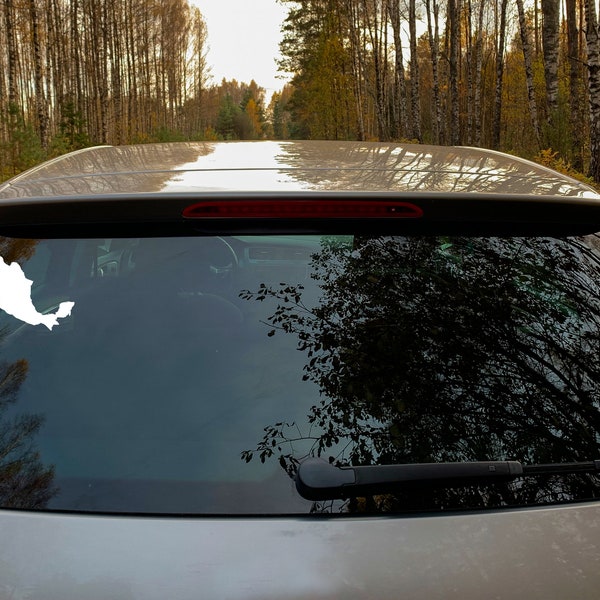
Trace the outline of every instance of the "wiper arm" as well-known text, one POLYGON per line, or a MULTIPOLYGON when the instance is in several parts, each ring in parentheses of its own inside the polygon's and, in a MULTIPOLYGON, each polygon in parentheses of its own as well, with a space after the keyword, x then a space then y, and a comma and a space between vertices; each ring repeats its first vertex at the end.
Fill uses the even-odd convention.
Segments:
POLYGON ((296 487, 301 496, 310 500, 338 499, 388 493, 418 486, 444 488, 511 480, 520 477, 557 474, 592 473, 600 471, 600 460, 569 463, 524 465, 516 461, 487 461, 456 463, 428 463, 347 467, 337 467, 321 459, 309 458, 300 463, 296 476, 296 487))

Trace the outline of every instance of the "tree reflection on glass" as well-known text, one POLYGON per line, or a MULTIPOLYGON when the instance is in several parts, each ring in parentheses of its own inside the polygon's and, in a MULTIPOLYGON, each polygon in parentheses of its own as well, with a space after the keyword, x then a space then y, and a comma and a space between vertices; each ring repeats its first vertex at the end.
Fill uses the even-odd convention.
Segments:
MULTIPOLYGON (((44 508, 57 491, 53 484, 54 476, 54 468, 43 464, 33 442, 43 423, 43 417, 32 414, 14 415, 14 406, 18 399, 19 391, 27 376, 29 366, 27 360, 22 359, 12 362, 0 362, 0 506, 7 508, 36 509, 44 508)), ((0 257, 8 264, 16 262, 22 265, 34 255, 37 247, 37 240, 12 238, 0 236, 0 257)), ((5 338, 8 330, 0 330, 0 342, 5 338)))
MULTIPOLYGON (((313 278, 322 291, 317 306, 304 305, 302 286, 261 287, 241 294, 247 300, 277 299, 278 307, 270 318, 270 336, 284 332, 298 336, 298 348, 307 355, 303 378, 317 383, 322 399, 310 409, 306 423, 279 423, 267 426, 258 446, 241 454, 247 462, 257 454, 263 461, 274 456, 292 476, 299 461, 308 454, 322 456, 337 464, 375 464, 514 459, 525 463, 566 462, 598 458, 600 426, 599 396, 600 368, 600 256, 594 248, 596 238, 551 239, 547 238, 331 238, 312 259, 313 278)), ((368 509, 482 507, 594 497, 600 492, 594 477, 537 478, 504 485, 409 492, 348 503, 346 510, 368 509)))
POLYGON ((0 506, 14 508, 37 509, 45 507, 49 499, 55 494, 56 490, 53 485, 54 469, 43 465, 39 455, 34 446, 32 440, 41 427, 43 420, 39 415, 23 415, 12 417, 7 416, 8 409, 16 403, 19 390, 27 375, 28 365, 27 360, 19 360, 11 364, 0 364, 0 506))

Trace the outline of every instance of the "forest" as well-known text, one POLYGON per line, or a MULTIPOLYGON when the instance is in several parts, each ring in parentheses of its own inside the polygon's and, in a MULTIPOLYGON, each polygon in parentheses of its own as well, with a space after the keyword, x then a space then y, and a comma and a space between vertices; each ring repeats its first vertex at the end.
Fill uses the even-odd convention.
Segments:
POLYGON ((207 56, 209 31, 200 11, 186 0, 2 0, 0 19, 0 178, 6 178, 45 159, 88 145, 180 140, 294 138, 402 141, 487 147, 513 153, 600 182, 600 42, 595 0, 289 0, 279 0, 287 9, 278 67, 292 79, 269 99, 258 82, 212 81, 207 56))
POLYGON ((291 89, 284 89, 273 107, 274 131, 283 136, 347 139, 410 140, 427 143, 460 144, 487 147, 560 164, 588 174, 600 182, 600 71, 597 9, 594 0, 535 0, 529 3, 513 0, 281 0, 290 7, 283 28, 281 67, 294 74, 291 89))
POLYGON ((211 83, 209 67, 206 62, 207 28, 200 11, 185 0, 1 0, 0 12, 0 181, 49 158, 90 145, 140 143, 158 141, 221 139, 255 139, 265 137, 265 91, 254 82, 223 81, 218 84, 211 83))

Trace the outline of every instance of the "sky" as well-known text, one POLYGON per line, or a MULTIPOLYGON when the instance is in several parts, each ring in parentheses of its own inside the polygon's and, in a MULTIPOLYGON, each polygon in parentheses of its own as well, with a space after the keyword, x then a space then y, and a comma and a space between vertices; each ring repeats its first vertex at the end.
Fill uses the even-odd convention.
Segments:
POLYGON ((218 83, 224 78, 249 83, 251 79, 267 90, 267 97, 284 86, 284 80, 277 78, 277 68, 275 60, 279 53, 278 46, 281 37, 280 28, 286 14, 285 8, 274 0, 192 0, 191 4, 198 6, 207 24, 209 49, 207 57, 214 83, 218 83))

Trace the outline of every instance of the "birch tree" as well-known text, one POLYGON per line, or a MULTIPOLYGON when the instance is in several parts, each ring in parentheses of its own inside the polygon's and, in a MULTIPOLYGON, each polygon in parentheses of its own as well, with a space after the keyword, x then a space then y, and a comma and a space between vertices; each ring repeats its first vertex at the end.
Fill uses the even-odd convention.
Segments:
POLYGON ((523 55, 526 79, 528 103, 529 112, 537 145, 541 150, 541 134, 538 115, 533 76, 532 57, 531 46, 529 40, 529 36, 523 3, 523 0, 516 0, 519 22, 519 29, 523 55))
POLYGON ((567 33, 567 52, 569 68, 569 92, 571 145, 572 151, 570 159, 574 168, 579 171, 583 171, 583 138, 584 124, 582 118, 582 99, 585 94, 581 84, 582 82, 579 35, 578 29, 576 0, 565 0, 567 33))
POLYGON ((496 54, 496 84, 494 100, 493 125, 492 126, 492 148, 498 149, 500 145, 501 131, 502 96, 503 86, 504 64, 505 41, 506 33, 506 17, 508 4, 507 0, 501 0, 499 21, 498 38, 496 54))
POLYGON ((410 54, 411 92, 411 137, 420 142, 422 142, 419 82, 419 71, 417 51, 417 39, 416 24, 417 20, 415 0, 409 0, 409 22, 410 54))
POLYGON ((547 120, 551 127, 554 123, 558 109, 558 75, 559 53, 559 28, 560 6, 559 0, 541 0, 541 5, 543 17, 542 26, 542 43, 544 62, 544 69, 546 88, 547 120))
POLYGON ((398 138, 405 136, 408 128, 408 118, 406 84, 406 78, 404 66, 404 58, 402 46, 402 36, 401 25, 402 19, 399 0, 387 0, 387 11, 388 17, 393 33, 394 55, 395 60, 394 67, 394 76, 393 133, 398 138))
POLYGON ((588 73, 589 101, 590 139, 590 174, 596 181, 600 181, 600 41, 598 19, 595 0, 584 0, 584 5, 586 25, 587 63, 588 73))
POLYGON ((449 32, 449 79, 451 112, 450 123, 450 140, 452 145, 459 145, 461 139, 460 124, 459 72, 460 40, 461 0, 448 0, 448 8, 447 12, 449 32))
POLYGON ((433 139, 434 143, 443 144, 445 141, 445 131, 442 110, 439 76, 439 5, 437 0, 425 0, 428 39, 430 51, 432 74, 433 100, 433 110, 434 114, 433 121, 433 139))

